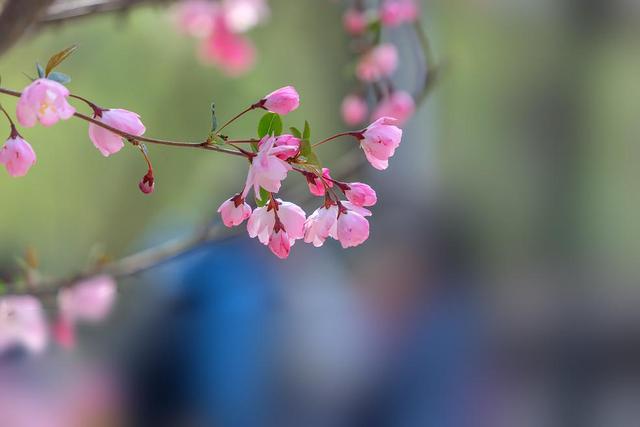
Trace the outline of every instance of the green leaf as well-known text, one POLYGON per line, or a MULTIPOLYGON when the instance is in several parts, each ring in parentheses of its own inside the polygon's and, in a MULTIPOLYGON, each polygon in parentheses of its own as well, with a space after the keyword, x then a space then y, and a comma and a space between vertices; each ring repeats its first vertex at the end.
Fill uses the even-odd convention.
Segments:
POLYGON ((211 132, 213 132, 216 130, 218 123, 217 124, 217 119, 215 111, 215 105, 213 102, 211 105, 211 118, 212 116, 211 123, 211 132))
POLYGON ((300 150, 300 155, 304 157, 308 157, 312 150, 311 144, 309 140, 303 140, 301 141, 300 150))
POLYGON ((64 85, 70 82, 71 82, 71 77, 63 73, 59 72, 52 72, 46 77, 49 79, 57 82, 64 85))
POLYGON ((379 20, 372 21, 368 26, 369 31, 371 31, 373 35, 374 43, 376 45, 380 43, 382 32, 382 24, 380 20, 378 19, 379 20))
POLYGON ((256 202, 259 207, 263 207, 264 206, 269 202, 270 198, 270 193, 266 190, 264 188, 260 187, 260 198, 255 200, 257 201, 256 202))
POLYGON ((77 49, 78 45, 73 45, 65 49, 52 55, 48 62, 46 66, 45 72, 45 76, 48 76, 54 68, 61 64, 65 60, 77 49))
POLYGON ((45 76, 45 71, 43 67, 38 63, 36 63, 36 68, 38 77, 40 78, 44 78, 45 76))
POLYGON ((313 150, 312 146, 309 140, 301 140, 300 151, 299 159, 304 163, 310 165, 319 166, 321 165, 319 159, 313 150))
POLYGON ((295 127, 290 127, 291 134, 295 137, 299 139, 302 139, 302 134, 300 130, 295 127))
POLYGON ((5 294, 7 291, 7 286, 4 282, 0 281, 0 295, 5 294))
POLYGON ((267 135, 281 135, 283 127, 282 121, 279 115, 275 113, 266 113, 261 119, 258 125, 258 136, 261 138, 267 135))
POLYGON ((308 121, 305 121, 303 136, 303 139, 308 140, 310 140, 311 133, 310 128, 308 121))

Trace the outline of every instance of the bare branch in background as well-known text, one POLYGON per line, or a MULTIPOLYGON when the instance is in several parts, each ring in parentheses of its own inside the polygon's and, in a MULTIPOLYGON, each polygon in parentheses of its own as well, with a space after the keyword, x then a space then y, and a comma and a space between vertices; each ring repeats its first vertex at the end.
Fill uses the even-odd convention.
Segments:
POLYGON ((96 14, 114 12, 125 12, 135 7, 145 5, 158 5, 165 6, 177 0, 65 0, 57 0, 48 8, 46 14, 42 16, 38 23, 40 25, 60 23, 69 20, 85 17, 96 14))
POLYGON ((53 2, 53 0, 8 0, 5 4, 0 15, 0 55, 4 53, 16 43, 32 26, 36 22, 45 14, 47 9, 53 2))

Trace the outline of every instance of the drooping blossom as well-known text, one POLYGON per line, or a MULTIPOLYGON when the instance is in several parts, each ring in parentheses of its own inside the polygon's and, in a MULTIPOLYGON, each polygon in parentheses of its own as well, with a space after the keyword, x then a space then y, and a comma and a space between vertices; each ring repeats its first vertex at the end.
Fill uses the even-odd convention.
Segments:
MULTIPOLYGON (((300 149, 301 141, 297 138, 292 135, 288 134, 283 134, 275 137, 274 147, 282 147, 286 145, 287 149, 281 151, 276 154, 279 159, 286 160, 292 158, 298 155, 300 149)), ((259 147, 268 140, 263 138, 259 143, 259 147)))
POLYGON ((224 225, 228 227, 231 227, 239 225, 251 215, 252 210, 249 204, 247 204, 241 194, 238 194, 227 200, 221 204, 217 211, 221 215, 224 225))
POLYGON ((100 275, 80 281, 74 284, 70 287, 60 290, 58 296, 58 303, 61 316, 70 321, 82 321, 97 322, 105 319, 111 311, 116 299, 116 290, 117 286, 115 281, 110 275, 100 275))
POLYGON ((261 187, 270 192, 277 193, 280 189, 281 181, 285 179, 289 170, 293 169, 286 161, 278 157, 279 154, 289 152, 295 148, 293 146, 283 145, 275 147, 276 138, 271 136, 265 136, 259 145, 258 153, 252 158, 242 197, 245 198, 252 186, 256 195, 259 198, 259 192, 261 187))
POLYGON ((373 48, 362 56, 356 67, 356 74, 359 79, 365 82, 373 82, 385 77, 390 77, 397 68, 398 60, 398 55, 396 47, 390 43, 384 43, 373 48))
POLYGON ((219 7, 217 3, 205 0, 189 0, 178 3, 173 11, 176 28, 181 32, 193 37, 200 38, 204 38, 211 34, 215 23, 216 14, 219 13, 219 7))
POLYGON ((247 224, 248 235, 252 238, 258 237, 259 241, 270 248, 273 253, 280 258, 287 258, 291 247, 295 241, 304 237, 304 233, 305 213, 300 207, 292 203, 276 199, 275 202, 271 201, 265 206, 256 208, 251 215, 247 224), (277 208, 273 206, 277 204, 277 208))
POLYGON ((48 339, 48 332, 44 312, 40 303, 37 299, 31 296, 8 296, 0 298, 0 353, 15 346, 21 346, 30 352, 35 353, 40 353, 45 349, 48 339))
POLYGON ((292 86, 285 86, 265 96, 260 102, 260 107, 272 112, 279 114, 284 115, 298 108, 300 100, 299 95, 295 88, 292 86))
POLYGON ((316 196, 323 196, 325 193, 325 184, 329 187, 333 187, 333 183, 331 179, 330 172, 330 168, 322 168, 322 176, 324 180, 319 177, 313 173, 306 173, 305 175, 309 189, 312 194, 316 196))
POLYGON ((355 247, 366 241, 369 236, 369 223, 365 217, 371 216, 371 212, 364 208, 355 205, 347 201, 343 201, 336 223, 335 231, 331 236, 340 242, 343 248, 355 247))
POLYGON ((380 9, 380 14, 381 22, 386 26, 391 27, 400 25, 404 23, 408 23, 416 21, 419 17, 420 11, 417 1, 413 0, 384 0, 380 9))
POLYGON ((334 204, 328 205, 326 204, 316 210, 305 222, 305 234, 304 241, 318 247, 322 246, 328 237, 338 240, 343 248, 355 247, 363 243, 369 237, 369 224, 365 217, 370 216, 372 212, 348 201, 341 201, 339 206, 334 204))
POLYGON ((221 7, 223 13, 227 24, 232 31, 238 33, 246 32, 267 19, 270 13, 266 0, 223 0, 221 7))
POLYGON ((230 30, 223 15, 217 14, 215 18, 215 23, 211 32, 202 42, 200 49, 200 57, 203 62, 217 66, 228 75, 232 77, 236 77, 246 73, 252 68, 255 61, 255 49, 250 40, 243 36, 236 34, 230 30))
POLYGON ((412 117, 415 112, 415 102, 412 96, 405 91, 395 91, 390 96, 379 103, 372 115, 372 120, 376 120, 385 116, 395 118, 398 126, 402 126, 412 117))
MULTIPOLYGON (((126 133, 136 136, 140 136, 144 134, 146 129, 138 114, 124 109, 104 109, 93 118, 107 125, 126 133)), ((88 130, 90 139, 103 156, 107 157, 121 150, 124 146, 124 142, 122 136, 90 122, 88 130)))
POLYGON ((269 242, 268 246, 272 252, 280 259, 285 259, 289 256, 291 245, 293 244, 287 233, 284 229, 280 228, 276 231, 274 226, 274 231, 269 238, 269 242))
POLYGON ((311 243, 316 247, 322 246, 327 238, 331 235, 336 235, 336 225, 338 213, 338 208, 335 204, 328 206, 323 206, 319 208, 310 215, 305 222, 304 231, 304 241, 307 243, 311 243))
POLYGON ((346 10, 343 16, 343 25, 345 29, 349 34, 354 35, 360 35, 364 33, 367 27, 368 23, 367 17, 365 12, 363 11, 351 8, 346 10))
POLYGON ((34 81, 24 89, 17 104, 16 115, 19 123, 25 127, 33 127, 38 121, 44 126, 51 126, 61 120, 66 120, 73 116, 75 112, 75 108, 68 103, 67 98, 70 94, 69 90, 60 83, 45 78, 41 78, 34 81))
POLYGON ((138 186, 141 192, 145 194, 150 194, 154 192, 155 185, 155 181, 152 169, 148 171, 143 177, 139 183, 138 186))
POLYGON ((345 97, 341 105, 341 114, 344 121, 347 125, 354 126, 361 123, 365 120, 368 110, 367 102, 360 96, 351 94, 345 97))
POLYGON ((36 155, 30 144, 26 141, 16 132, 12 132, 12 136, 6 141, 0 152, 0 163, 4 165, 8 173, 13 177, 17 177, 24 176, 35 163, 36 161, 36 155))
POLYGON ((351 182, 353 183, 342 184, 345 185, 344 193, 348 200, 355 205, 362 207, 367 206, 367 207, 375 205, 377 202, 377 195, 373 188, 368 185, 364 183, 358 182, 351 182))
POLYGON ((385 170, 388 166, 388 159, 394 155, 395 149, 400 145, 403 131, 395 125, 396 120, 389 117, 382 117, 370 125, 358 136, 361 146, 364 151, 366 157, 373 167, 379 170, 385 170))

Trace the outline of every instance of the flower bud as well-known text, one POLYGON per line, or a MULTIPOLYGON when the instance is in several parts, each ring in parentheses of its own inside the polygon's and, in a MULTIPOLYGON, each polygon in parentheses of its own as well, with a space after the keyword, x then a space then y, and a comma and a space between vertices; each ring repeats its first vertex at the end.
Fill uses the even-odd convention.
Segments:
POLYGON ((139 188, 144 194, 148 194, 153 193, 154 189, 154 180, 153 171, 149 170, 145 176, 142 179, 139 184, 139 188))
POLYGON ((284 115, 298 108, 299 104, 299 95, 293 86, 286 86, 275 91, 269 94, 260 101, 260 107, 272 112, 279 114, 284 115))
POLYGON ((16 132, 12 132, 12 136, 7 141, 0 151, 0 163, 4 165, 8 173, 13 177, 17 177, 24 176, 35 163, 36 161, 36 155, 31 145, 27 142, 16 132))

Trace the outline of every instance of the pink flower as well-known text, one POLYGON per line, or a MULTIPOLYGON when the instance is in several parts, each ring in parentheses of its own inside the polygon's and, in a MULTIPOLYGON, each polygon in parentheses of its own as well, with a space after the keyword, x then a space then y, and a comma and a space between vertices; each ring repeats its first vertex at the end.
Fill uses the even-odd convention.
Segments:
POLYGON ((346 184, 345 195, 350 202, 357 206, 363 207, 364 206, 371 206, 375 205, 377 201, 377 197, 376 193, 373 188, 366 184, 358 182, 355 182, 346 184))
POLYGON ((0 151, 0 163, 4 164, 7 171, 11 176, 16 177, 24 176, 35 163, 36 161, 36 155, 30 144, 23 139, 17 132, 12 132, 12 136, 5 142, 5 144, 0 151))
MULTIPOLYGON (((144 134, 146 129, 138 114, 124 109, 104 109, 94 118, 99 121, 120 131, 136 136, 140 136, 144 134)), ((101 127, 91 122, 88 129, 89 136, 96 148, 106 157, 121 150, 124 145, 123 138, 119 135, 101 127)))
POLYGON ((62 289, 58 295, 58 303, 61 315, 65 318, 72 322, 78 320, 95 322, 103 320, 110 313, 116 298, 116 282, 111 276, 105 275, 101 275, 86 279, 81 281, 68 288, 62 289))
POLYGON ((145 174, 139 183, 139 190, 145 194, 150 194, 154 192, 155 182, 152 170, 148 170, 147 174, 145 174))
POLYGON ((376 108, 372 115, 372 120, 376 120, 383 117, 391 117, 396 119, 398 126, 402 126, 406 121, 412 117, 415 112, 415 103, 413 97, 408 93, 404 91, 396 91, 389 97, 383 100, 376 108))
POLYGON ((307 243, 311 243, 316 247, 322 246, 327 238, 331 235, 337 235, 337 226, 338 208, 335 204, 328 207, 323 206, 314 211, 305 222, 304 227, 304 241, 307 243))
POLYGON ((0 353, 14 346, 19 345, 24 347, 29 351, 35 353, 40 353, 45 349, 48 339, 47 326, 43 309, 39 301, 35 298, 31 296, 8 296, 0 298, 0 353))
POLYGON ((251 215, 252 211, 251 207, 245 202, 243 197, 239 194, 238 194, 222 203, 218 209, 218 211, 221 215, 224 225, 228 227, 231 227, 239 225, 251 215))
POLYGON ((76 109, 67 102, 67 98, 70 94, 67 88, 61 84, 52 80, 41 78, 34 81, 28 86, 24 90, 17 105, 16 113, 18 121, 22 126, 29 127, 33 127, 38 120, 44 126, 51 126, 59 121, 68 119, 74 115, 76 109))
POLYGON ((366 241, 369 236, 369 224, 365 217, 371 215, 370 211, 361 207, 356 206, 349 202, 341 202, 342 206, 337 221, 335 232, 331 236, 340 241, 343 248, 355 247, 366 241))
POLYGON ((373 82, 385 77, 390 77, 397 68, 398 58, 397 49, 393 44, 385 43, 375 47, 365 54, 360 60, 356 68, 356 74, 359 79, 365 82, 373 82))
POLYGON ((286 258, 295 241, 304 237, 304 233, 305 213, 300 207, 292 203, 276 199, 277 209, 274 207, 274 203, 270 202, 265 206, 256 208, 250 216, 247 226, 248 233, 251 238, 258 237, 259 241, 270 248, 275 255, 281 258, 286 258))
POLYGON ((292 150, 292 146, 283 145, 275 148, 276 137, 265 136, 259 144, 259 150, 256 156, 252 158, 244 189, 242 195, 245 199, 250 188, 253 186, 256 197, 259 197, 260 186, 270 192, 275 193, 279 191, 281 185, 281 181, 286 178, 288 171, 292 169, 286 161, 281 159, 278 155, 292 150))
MULTIPOLYGON (((288 134, 284 134, 275 137, 274 147, 281 147, 286 146, 286 148, 278 152, 277 157, 283 160, 287 160, 294 157, 298 155, 300 147, 301 141, 297 138, 292 135, 288 134)), ((264 138, 259 142, 259 147, 268 140, 264 138)))
POLYGON ((269 94, 260 101, 260 107, 272 112, 279 114, 284 115, 298 108, 299 104, 299 95, 293 86, 286 86, 275 91, 269 94))
POLYGON ((76 337, 75 324, 69 319, 63 316, 59 316, 55 322, 52 327, 52 331, 54 340, 63 348, 68 349, 74 348, 76 344, 76 337))
POLYGON ((385 170, 388 166, 388 159, 394 155, 395 149, 399 146, 402 136, 402 130, 394 125, 396 120, 389 117, 382 117, 367 127, 360 135, 360 144, 365 153, 367 160, 371 163, 373 167, 379 170, 385 170))
POLYGON ((415 0, 385 0, 382 5, 380 11, 381 20, 384 25, 390 27, 400 25, 404 23, 413 22, 418 19, 420 12, 418 4, 415 0))
POLYGON ((288 258, 290 252, 291 244, 292 244, 287 232, 281 229, 276 232, 274 231, 270 236, 268 245, 270 249, 278 258, 283 259, 288 258))
POLYGON ((350 126, 354 126, 363 122, 367 114, 368 108, 366 101, 362 97, 355 95, 349 95, 344 98, 341 107, 341 111, 342 117, 345 123, 350 126))
POLYGON ((330 176, 330 169, 326 168, 322 168, 322 175, 324 179, 324 184, 322 179, 313 173, 306 173, 305 175, 307 179, 308 186, 311 194, 318 196, 323 196, 325 193, 325 182, 328 187, 332 187, 333 183, 330 176))
POLYGON ((368 25, 368 21, 365 13, 359 10, 351 8, 351 9, 346 10, 343 16, 343 25, 345 29, 349 34, 354 35, 360 35, 364 33, 368 25))
POLYGON ((179 3, 173 11, 175 23, 178 30, 192 37, 203 38, 207 37, 213 29, 216 15, 219 9, 217 4, 210 1, 202 0, 190 0, 179 3))
POLYGON ((253 67, 255 60, 255 50, 253 44, 246 38, 233 33, 229 28, 223 15, 217 14, 215 21, 215 25, 212 32, 202 43, 200 49, 200 56, 203 62, 215 65, 228 75, 234 77, 239 76, 247 72, 253 67))
POLYGON ((239 33, 247 31, 265 20, 269 15, 269 8, 265 0, 222 0, 222 10, 229 28, 234 32, 239 33))

